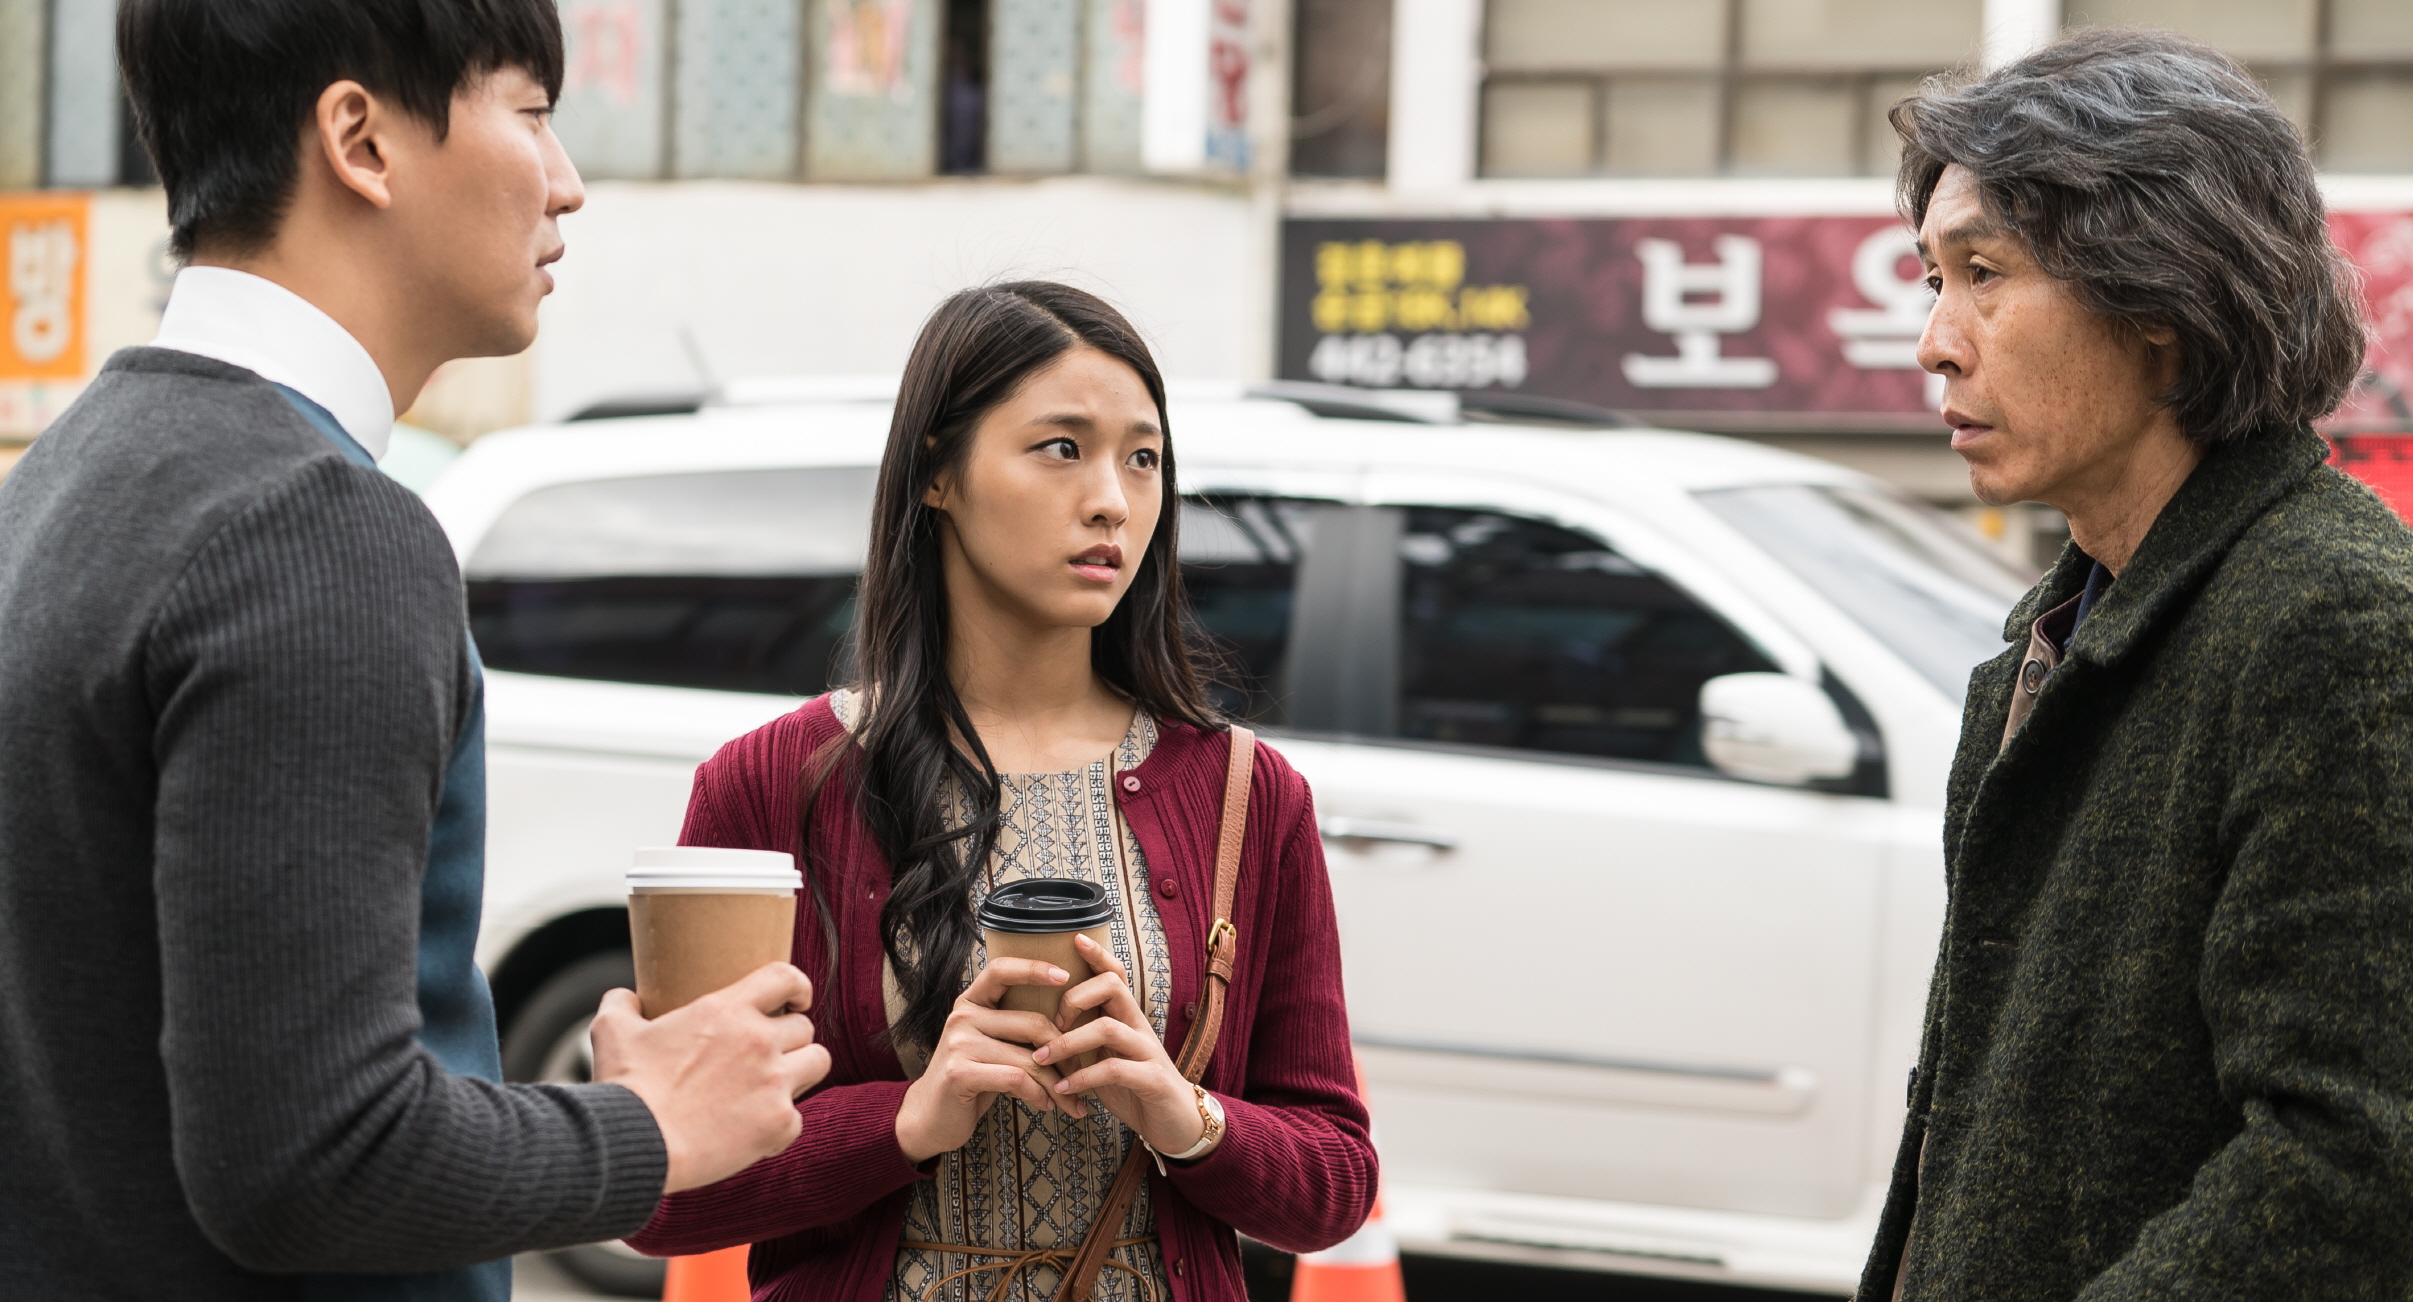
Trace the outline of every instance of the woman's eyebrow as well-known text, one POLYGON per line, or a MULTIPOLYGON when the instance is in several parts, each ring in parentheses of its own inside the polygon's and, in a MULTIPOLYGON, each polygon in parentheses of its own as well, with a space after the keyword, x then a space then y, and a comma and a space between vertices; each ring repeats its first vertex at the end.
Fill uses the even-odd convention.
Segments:
MULTIPOLYGON (((1029 423, 1036 426, 1048 426, 1086 431, 1097 429, 1097 422, 1085 414, 1074 412, 1046 414, 1035 418, 1029 423)), ((1133 423, 1129 428, 1130 432, 1141 435, 1162 437, 1162 431, 1154 422, 1143 420, 1133 423)))

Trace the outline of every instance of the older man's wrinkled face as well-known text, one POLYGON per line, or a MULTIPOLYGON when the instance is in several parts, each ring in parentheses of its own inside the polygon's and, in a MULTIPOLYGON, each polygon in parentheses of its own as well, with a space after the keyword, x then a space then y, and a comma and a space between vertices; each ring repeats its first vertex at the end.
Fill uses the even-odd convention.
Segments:
POLYGON ((1918 348, 1923 368, 1947 378, 1942 413, 1952 432, 1952 446, 1967 462, 1974 494, 1991 505, 2034 500, 2061 506, 2121 477, 2148 436, 2169 431, 2169 413, 2154 400, 2173 380, 2176 357, 2168 336, 2146 337, 2084 307, 2067 284, 2044 272, 2017 233, 2006 229, 1983 208, 1974 175, 1955 165, 1942 172, 1919 232, 1921 255, 1937 301, 1918 348))

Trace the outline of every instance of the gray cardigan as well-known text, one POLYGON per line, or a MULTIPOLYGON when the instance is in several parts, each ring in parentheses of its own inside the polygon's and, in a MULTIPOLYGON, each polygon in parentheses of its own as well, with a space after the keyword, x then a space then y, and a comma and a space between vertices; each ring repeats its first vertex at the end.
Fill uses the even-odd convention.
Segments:
MULTIPOLYGON (((447 768, 477 699, 457 573, 441 528, 408 490, 346 458, 270 386, 248 371, 177 352, 122 352, 0 485, 0 1173, 0 1296, 247 1298, 300 1296, 302 1272, 424 1272, 633 1232, 651 1215, 667 1166, 659 1133, 642 1102, 618 1086, 509 1086, 448 1072, 420 1038, 418 927, 431 834, 447 768)), ((393 1288, 318 1280, 310 1294, 391 1295, 393 1288)))

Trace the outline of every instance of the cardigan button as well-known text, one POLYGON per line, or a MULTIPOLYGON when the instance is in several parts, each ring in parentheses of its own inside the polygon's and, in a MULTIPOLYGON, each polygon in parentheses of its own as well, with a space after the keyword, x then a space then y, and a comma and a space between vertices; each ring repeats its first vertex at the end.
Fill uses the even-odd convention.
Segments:
POLYGON ((1178 881, 1168 876, 1159 879, 1158 884, 1159 893, 1169 899, 1178 897, 1179 893, 1178 881))
POLYGON ((1134 774, 1126 773, 1121 777, 1121 785, 1126 792, 1135 793, 1141 790, 1142 784, 1141 779, 1134 774))
POLYGON ((1183 1011, 1185 1017, 1194 1020, 1198 1017, 1198 1003, 1193 1001, 1184 1005, 1183 1011))
POLYGON ((1177 1277, 1184 1277, 1184 1262, 1178 1259, 1171 1264, 1172 1273, 1177 1277))

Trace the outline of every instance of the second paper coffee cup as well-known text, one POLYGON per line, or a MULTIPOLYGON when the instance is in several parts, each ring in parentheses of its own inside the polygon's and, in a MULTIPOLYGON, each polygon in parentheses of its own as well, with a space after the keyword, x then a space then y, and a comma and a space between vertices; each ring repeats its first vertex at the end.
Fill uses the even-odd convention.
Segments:
POLYGON ((656 1017, 734 983, 766 964, 790 959, 800 878, 791 855, 778 852, 694 847, 639 848, 627 879, 633 955, 643 1016, 656 1017))
MULTIPOLYGON (((1065 986, 1007 986, 1001 1008, 1034 1012, 1053 1020, 1059 1013, 1062 994, 1095 974, 1074 943, 1076 935, 1087 935, 1102 948, 1108 948, 1114 907, 1102 886, 1087 881, 1032 878, 1007 883, 990 892, 977 912, 988 957, 1032 959, 1052 963, 1070 975, 1065 986)), ((1065 1066, 1075 1071, 1095 1060, 1095 1053, 1079 1055, 1065 1066)), ((1078 1017, 1076 1026, 1096 1016, 1094 1012, 1078 1017)))

